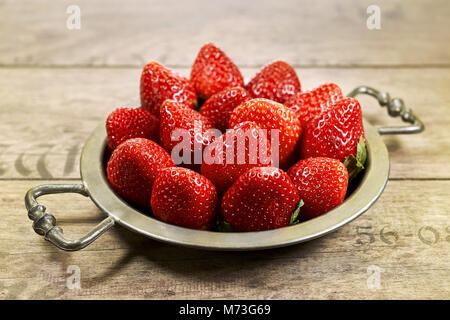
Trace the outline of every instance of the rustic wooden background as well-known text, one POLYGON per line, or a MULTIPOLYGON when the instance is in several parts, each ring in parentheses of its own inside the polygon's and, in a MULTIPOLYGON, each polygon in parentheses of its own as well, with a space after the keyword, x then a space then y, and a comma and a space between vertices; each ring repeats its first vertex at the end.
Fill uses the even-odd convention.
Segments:
MULTIPOLYGON (((86 1, 4 1, 0 2, 0 204, 2 215, 0 226, 0 299, 92 298, 233 299, 261 298, 290 299, 323 298, 375 299, 386 298, 450 298, 450 139, 449 128, 450 94, 450 5, 448 1, 395 1, 373 0, 351 1, 218 1, 86 1), (68 253, 58 250, 33 232, 24 207, 23 196, 30 187, 47 182, 79 182, 78 162, 81 147, 91 131, 116 107, 139 105, 138 84, 141 68, 148 60, 157 60, 187 74, 199 47, 207 41, 214 41, 240 66, 247 80, 264 64, 274 59, 285 59, 295 66, 304 88, 309 89, 327 81, 335 81, 347 92, 361 84, 372 86, 402 98, 426 124, 426 131, 419 135, 383 137, 391 156, 391 176, 383 195, 367 213, 330 235, 304 244, 268 251, 233 253, 208 252, 165 245, 117 227, 80 252, 68 253), (366 8, 374 3, 381 8, 381 30, 368 30, 366 8), (66 8, 72 4, 80 5, 81 30, 68 30, 66 8), (81 270, 81 289, 69 289, 66 285, 72 265, 81 270)), ((57 218, 68 237, 80 237, 105 216, 88 199, 75 195, 47 196, 41 200, 57 218)), ((365 115, 374 124, 396 123, 369 98, 361 98, 365 115)))

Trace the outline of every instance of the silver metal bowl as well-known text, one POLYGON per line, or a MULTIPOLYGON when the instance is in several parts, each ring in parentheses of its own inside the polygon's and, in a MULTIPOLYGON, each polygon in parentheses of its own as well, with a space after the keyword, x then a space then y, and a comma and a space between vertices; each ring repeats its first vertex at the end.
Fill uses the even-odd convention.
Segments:
POLYGON ((391 99, 387 93, 382 93, 369 87, 361 86, 352 91, 348 96, 355 96, 359 94, 368 94, 376 98, 381 106, 386 106, 390 116, 400 116, 404 122, 410 122, 409 126, 376 128, 364 120, 365 133, 368 147, 368 162, 364 174, 357 187, 342 204, 320 217, 295 225, 268 231, 227 233, 189 229, 171 225, 139 212, 117 196, 110 187, 105 174, 104 153, 106 149, 106 131, 103 123, 96 128, 86 142, 82 151, 80 168, 82 184, 46 184, 37 186, 29 190, 24 198, 29 217, 33 222, 33 229, 60 249, 71 251, 79 250, 87 246, 117 223, 131 230, 157 240, 173 244, 204 249, 219 250, 255 250, 286 246, 311 240, 329 233, 351 221, 366 211, 378 198, 384 189, 389 175, 389 162, 388 153, 380 134, 392 134, 415 133, 423 131, 424 127, 420 120, 413 115, 412 111, 405 108, 402 99, 391 99), (56 219, 52 214, 45 212, 46 208, 36 201, 37 197, 55 193, 78 193, 89 197, 108 217, 95 227, 85 236, 76 240, 70 240, 64 237, 62 229, 56 226, 56 219))

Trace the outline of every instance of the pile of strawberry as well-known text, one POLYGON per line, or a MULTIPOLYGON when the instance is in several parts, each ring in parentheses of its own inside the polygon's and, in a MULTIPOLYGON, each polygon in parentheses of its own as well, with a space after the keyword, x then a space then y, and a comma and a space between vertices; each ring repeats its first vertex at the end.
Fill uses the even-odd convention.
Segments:
POLYGON ((124 200, 163 221, 186 228, 226 231, 259 231, 283 227, 322 215, 342 203, 345 199, 349 182, 363 169, 366 158, 365 139, 360 105, 356 99, 343 97, 341 89, 335 84, 328 83, 310 91, 302 92, 300 82, 294 69, 285 61, 275 61, 262 68, 246 86, 238 68, 225 53, 213 44, 209 43, 201 48, 193 65, 189 79, 156 62, 150 62, 144 67, 140 81, 141 108, 119 108, 112 112, 106 120, 107 142, 111 155, 107 165, 107 176, 112 189, 124 200), (270 161, 274 153, 278 154, 279 168, 262 156, 251 157, 249 139, 245 140, 244 154, 235 154, 231 162, 210 163, 201 158, 199 163, 195 150, 200 148, 200 155, 223 156, 237 145, 225 142, 231 133, 237 136, 247 134, 257 140, 258 149, 265 149, 270 161), (177 129, 186 129, 191 149, 181 150, 184 162, 177 166, 171 156, 181 138, 175 134, 177 129), (277 129, 279 144, 271 145, 271 129, 277 129), (219 137, 207 134, 212 128, 224 134, 219 137), (196 122, 202 124, 200 131, 193 128, 196 122))

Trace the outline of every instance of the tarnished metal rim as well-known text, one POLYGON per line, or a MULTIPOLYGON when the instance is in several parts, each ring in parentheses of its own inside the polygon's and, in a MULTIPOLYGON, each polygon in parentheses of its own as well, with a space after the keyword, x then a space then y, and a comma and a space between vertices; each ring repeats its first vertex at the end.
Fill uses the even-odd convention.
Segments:
POLYGON ((351 221, 366 211, 378 198, 384 189, 389 175, 389 161, 387 149, 376 128, 364 120, 365 133, 368 146, 368 161, 364 176, 356 190, 339 206, 324 215, 300 224, 273 230, 256 232, 232 233, 225 233, 187 229, 165 223, 149 216, 143 214, 130 206, 116 195, 110 187, 106 178, 103 163, 103 159, 106 143, 106 135, 104 123, 100 124, 87 140, 82 151, 80 168, 82 180, 93 202, 118 223, 131 230, 157 240, 183 246, 215 250, 254 250, 281 247, 311 240, 329 233, 351 221))

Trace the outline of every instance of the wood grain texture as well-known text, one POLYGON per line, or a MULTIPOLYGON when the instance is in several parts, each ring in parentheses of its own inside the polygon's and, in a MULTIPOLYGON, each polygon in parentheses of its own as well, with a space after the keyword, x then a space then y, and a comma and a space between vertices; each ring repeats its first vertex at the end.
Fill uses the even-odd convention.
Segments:
MULTIPOLYGON (((5 214, 0 229, 0 298, 42 299, 57 298, 89 298, 210 299, 249 299, 260 298, 289 299, 332 298, 363 299, 448 298, 450 285, 450 226, 448 216, 450 181, 390 181, 384 193, 372 208, 358 219, 327 236, 310 242, 285 248, 263 251, 234 253, 203 251, 172 246, 154 241, 117 226, 82 251, 70 253, 60 251, 33 232, 20 196, 37 182, 30 181, 1 181, 0 186, 0 206, 5 214), (66 286, 69 265, 79 266, 81 273, 81 290, 69 290, 66 286), (371 274, 370 268, 381 268, 380 287, 376 289, 366 285, 371 274)), ((55 195, 41 198, 43 203, 58 218, 58 223, 69 237, 79 237, 104 217, 88 199, 74 195, 55 195)))
MULTIPOLYGON (((117 298, 174 299, 325 299, 448 299, 450 295, 450 228, 448 215, 450 186, 450 141, 448 131, 450 120, 450 19, 450 6, 448 0, 394 0, 314 1, 310 0, 260 1, 221 0, 163 1, 130 0, 74 1, 0 0, 0 203, 2 221, 0 228, 0 299, 113 299, 117 298), (390 180, 385 191, 372 208, 358 219, 327 236, 304 244, 258 252, 222 253, 181 248, 154 241, 117 226, 80 252, 62 252, 33 232, 22 200, 28 189, 40 183, 79 183, 79 156, 85 140, 116 106, 139 106, 138 83, 142 66, 149 60, 157 60, 187 75, 199 48, 208 41, 216 42, 240 67, 247 80, 264 64, 275 59, 284 59, 295 66, 305 90, 326 82, 337 82, 346 93, 360 85, 369 85, 403 99, 425 123, 427 129, 422 134, 406 136, 383 136, 391 158, 390 180), (67 5, 79 4, 81 11, 81 30, 67 30, 67 5), (367 30, 367 7, 374 3, 381 8, 381 30, 367 30), (81 290, 69 290, 66 285, 69 265, 81 269, 81 290), (371 287, 374 269, 380 271, 380 286, 371 287)), ((56 216, 67 237, 79 238, 106 216, 90 201, 77 194, 45 196, 39 200, 56 216)), ((390 119, 369 96, 360 98, 365 118, 374 124, 399 124, 399 119, 390 119)))
MULTIPOLYGON (((79 178, 79 155, 84 142, 94 128, 105 120, 109 112, 120 106, 139 106, 138 85, 141 68, 109 69, 67 69, 63 68, 51 69, 8 68, 0 70, 0 118, 0 179, 44 178, 79 178)), ((394 96, 402 97, 405 101, 424 122, 426 126, 425 132, 415 135, 383 137, 390 153, 391 161, 391 177, 399 179, 410 178, 450 178, 450 142, 448 138, 447 127, 450 120, 448 87, 450 86, 450 69, 386 69, 372 68, 353 69, 305 68, 297 71, 305 89, 310 89, 328 81, 337 82, 346 93, 359 85, 365 84, 389 92, 394 96)), ((385 110, 380 108, 371 97, 360 97, 365 117, 374 124, 401 124, 400 119, 390 119, 385 110)), ((247 79, 255 73, 257 69, 242 68, 247 79)), ((177 69, 186 75, 189 69, 177 69)))
POLYGON ((343 2, 338 1, 289 0, 285 1, 197 0, 181 4, 179 0, 159 1, 131 0, 126 3, 118 0, 88 1, 39 1, 27 0, 23 1, 3 0, 0 4, 0 14, 2 18, 2 28, 0 32, 0 65, 100 65, 139 66, 152 58, 169 65, 190 66, 200 46, 211 40, 224 49, 237 64, 251 66, 262 65, 274 59, 285 59, 294 65, 343 65, 347 66, 370 65, 426 65, 431 66, 450 65, 450 24, 449 20, 450 6, 447 0, 427 1, 356 0, 343 2), (74 4, 79 5, 81 12, 81 30, 70 30, 66 28, 67 7, 74 4), (377 4, 381 10, 381 30, 368 30, 366 24, 368 6, 377 4))

